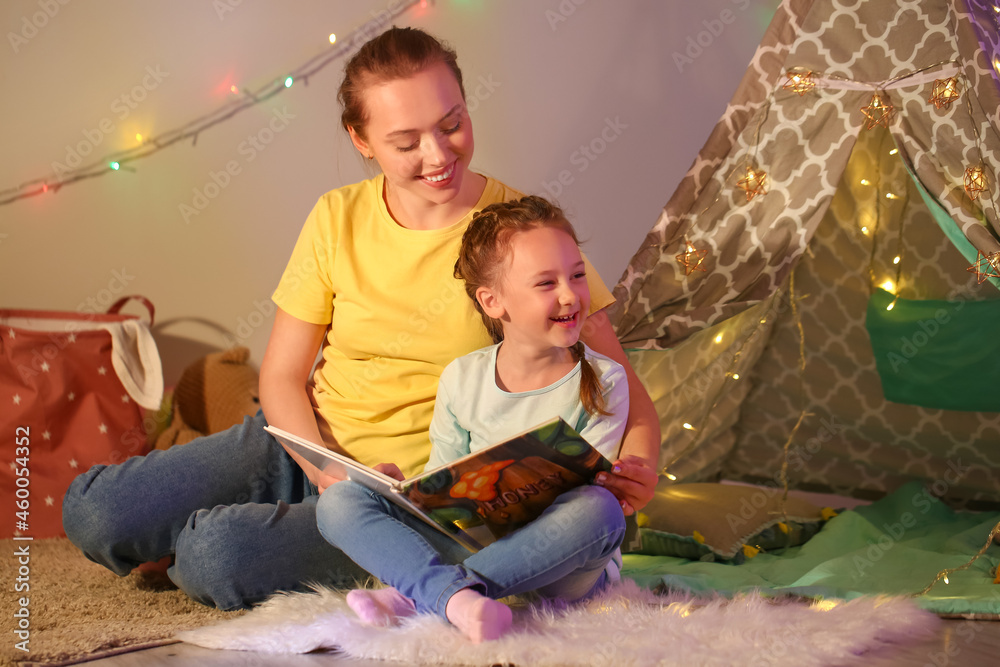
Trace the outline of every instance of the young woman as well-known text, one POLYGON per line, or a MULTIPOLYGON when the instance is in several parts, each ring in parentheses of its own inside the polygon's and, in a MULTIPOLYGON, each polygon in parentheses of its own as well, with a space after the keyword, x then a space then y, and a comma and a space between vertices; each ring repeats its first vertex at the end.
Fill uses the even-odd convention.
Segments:
MULTIPOLYGON (((628 410, 628 389, 624 368, 579 341, 590 302, 585 266, 574 231, 559 209, 536 196, 490 206, 477 213, 464 235, 456 269, 497 344, 455 359, 442 372, 430 430, 432 446, 428 467, 435 468, 558 416, 565 420, 610 461, 617 458, 628 410)), ((617 564, 607 571, 625 533, 624 516, 615 496, 604 488, 584 485, 561 494, 539 517, 474 554, 455 557, 453 549, 434 547, 443 540, 428 535, 419 521, 375 493, 350 481, 334 484, 325 491, 316 509, 320 533, 358 564, 391 587, 374 591, 355 590, 348 594, 348 603, 367 623, 386 624, 415 611, 438 613, 476 642, 500 637, 511 624, 511 612, 498 598, 538 590, 543 596, 577 600, 598 590, 617 573, 617 564)))
MULTIPOLYGON (((394 28, 366 43, 348 63, 340 90, 343 124, 359 154, 381 167, 378 177, 325 194, 310 213, 273 298, 278 307, 260 373, 261 413, 233 429, 114 466, 96 466, 76 479, 65 496, 63 512, 66 535, 91 558, 123 576, 139 564, 171 556, 170 578, 191 597, 223 609, 241 608, 308 581, 347 587, 366 573, 323 539, 316 528, 315 504, 319 494, 302 469, 262 427, 269 423, 305 438, 339 448, 369 465, 392 460, 408 474, 419 471, 428 457, 428 434, 438 377, 450 360, 489 344, 490 339, 452 272, 461 236, 474 211, 493 203, 518 198, 520 193, 468 169, 475 145, 455 54, 420 30, 394 28), (318 352, 323 358, 313 372, 318 352)), ((595 350, 624 364, 629 374, 631 405, 619 472, 606 482, 628 513, 643 506, 653 495, 660 428, 651 401, 630 369, 602 308, 611 303, 610 292, 591 272, 592 311, 584 326, 583 339, 595 350)))

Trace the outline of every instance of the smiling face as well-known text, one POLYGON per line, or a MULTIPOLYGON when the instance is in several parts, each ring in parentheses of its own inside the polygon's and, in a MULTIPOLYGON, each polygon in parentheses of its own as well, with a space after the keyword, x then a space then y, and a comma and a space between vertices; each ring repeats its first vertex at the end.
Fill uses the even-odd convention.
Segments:
POLYGON ((409 77, 370 85, 364 91, 364 103, 367 116, 363 137, 352 129, 350 133, 354 145, 366 157, 374 156, 386 177, 388 197, 405 211, 415 211, 436 205, 464 205, 471 196, 474 185, 467 174, 474 147, 471 121, 458 83, 450 69, 443 63, 436 63, 409 77))
POLYGON ((544 354, 558 348, 568 348, 577 342, 589 310, 590 296, 583 259, 576 242, 566 231, 552 227, 541 227, 516 233, 512 238, 501 285, 492 288, 480 287, 477 296, 486 314, 502 321, 505 345, 512 344, 537 354, 544 354))

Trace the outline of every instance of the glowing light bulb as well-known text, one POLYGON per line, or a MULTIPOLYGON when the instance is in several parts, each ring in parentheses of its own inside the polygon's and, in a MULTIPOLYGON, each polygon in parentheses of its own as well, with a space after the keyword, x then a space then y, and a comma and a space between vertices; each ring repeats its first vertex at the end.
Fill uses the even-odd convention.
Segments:
POLYGON ((234 84, 230 86, 230 92, 233 94, 237 94, 240 92, 239 91, 238 87, 234 84))
POLYGON ((694 430, 694 427, 689 423, 686 422, 682 425, 684 429, 690 430, 694 430))
POLYGON ((733 372, 732 377, 734 380, 738 380, 740 376, 739 375, 738 373, 734 373, 733 372))
POLYGON ((665 475, 668 479, 672 481, 676 481, 677 477, 671 473, 665 473, 665 475))
POLYGON ((48 191, 48 187, 47 184, 43 183, 42 186, 42 191, 43 193, 48 191))
POLYGON ((895 305, 896 299, 894 299, 886 308, 887 311, 891 311, 895 305))
POLYGON ((723 339, 723 335, 720 333, 714 339, 716 343, 721 343, 723 339))
POLYGON ((336 41, 336 35, 332 32, 329 36, 329 40, 330 44, 334 44, 336 41))
POLYGON ((113 170, 119 170, 120 168, 120 163, 116 161, 112 161, 114 162, 109 163, 109 167, 113 170))
POLYGON ((886 193, 885 197, 888 199, 893 200, 900 198, 899 197, 893 193, 889 192, 890 193, 886 193))
POLYGON ((1000 57, 994 57, 993 62, 994 69, 996 70, 999 75, 1000 73, 1000 57))
POLYGON ((950 583, 948 576, 946 575, 943 579, 943 580, 946 585, 950 583))
POLYGON ((890 150, 889 154, 891 155, 895 155, 898 154, 898 149, 897 149, 893 148, 895 149, 890 150))
POLYGON ((141 143, 143 140, 143 135, 140 133, 136 133, 135 137, 137 142, 141 143))
POLYGON ((293 84, 294 80, 293 81, 293 77, 289 76, 284 80, 284 85, 286 88, 290 88, 293 84))
POLYGON ((886 292, 894 293, 894 289, 895 287, 894 283, 890 280, 886 280, 885 282, 880 285, 886 292))
POLYGON ((863 234, 867 235, 868 234, 868 230, 867 226, 862 226, 861 230, 863 234))
POLYGON ((870 180, 869 182, 868 179, 861 179, 860 183, 866 186, 870 184, 870 180))
POLYGON ((895 258, 894 256, 893 263, 894 265, 898 265, 901 259, 900 256, 896 256, 895 258))

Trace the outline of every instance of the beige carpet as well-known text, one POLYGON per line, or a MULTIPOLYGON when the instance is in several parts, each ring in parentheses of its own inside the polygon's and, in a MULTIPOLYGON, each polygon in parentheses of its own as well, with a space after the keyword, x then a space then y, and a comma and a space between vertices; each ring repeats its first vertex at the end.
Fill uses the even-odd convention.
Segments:
POLYGON ((236 617, 237 613, 225 613, 196 603, 172 586, 164 574, 136 572, 121 578, 87 559, 64 538, 28 541, 0 540, 0 579, 4 587, 3 642, 0 646, 0 666, 25 661, 58 664, 65 664, 168 642, 176 632, 236 617), (28 598, 28 653, 15 646, 22 641, 13 631, 18 629, 19 620, 13 615, 21 609, 20 598, 28 598), (25 575, 17 553, 26 545, 29 549, 29 572, 25 575), (17 592, 18 579, 30 586, 30 590, 17 592))

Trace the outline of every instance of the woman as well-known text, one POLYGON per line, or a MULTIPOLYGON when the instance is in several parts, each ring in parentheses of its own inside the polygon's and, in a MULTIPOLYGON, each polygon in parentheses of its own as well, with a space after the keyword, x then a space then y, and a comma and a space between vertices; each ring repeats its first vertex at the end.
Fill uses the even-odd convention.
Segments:
MULTIPOLYGON (((63 503, 66 534, 90 558, 123 576, 140 563, 173 556, 169 577, 193 599, 225 609, 238 609, 309 581, 345 587, 367 575, 323 539, 316 527, 315 508, 318 492, 295 461, 262 428, 268 423, 308 439, 340 448, 367 465, 395 460, 407 475, 420 470, 429 455, 428 431, 439 372, 453 359, 492 342, 452 272, 461 236, 474 211, 521 194, 468 169, 475 146, 455 54, 420 30, 394 28, 366 43, 347 65, 340 91, 343 124, 360 155, 379 164, 380 176, 325 194, 309 216, 273 298, 278 307, 260 374, 261 413, 230 430, 114 466, 96 466, 73 482, 63 503), (313 361, 322 349, 322 360, 312 373, 313 361)), ((649 502, 655 488, 659 427, 651 401, 632 371, 602 309, 611 302, 608 289, 597 278, 591 286, 593 300, 583 339, 593 349, 623 364, 628 372, 631 404, 619 471, 606 484, 628 514, 649 502)))

